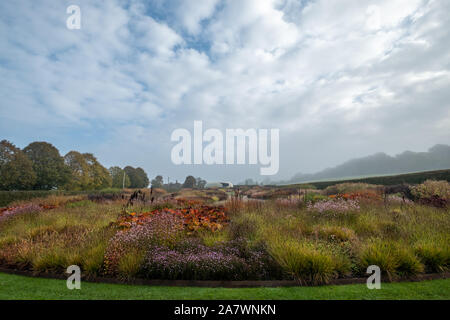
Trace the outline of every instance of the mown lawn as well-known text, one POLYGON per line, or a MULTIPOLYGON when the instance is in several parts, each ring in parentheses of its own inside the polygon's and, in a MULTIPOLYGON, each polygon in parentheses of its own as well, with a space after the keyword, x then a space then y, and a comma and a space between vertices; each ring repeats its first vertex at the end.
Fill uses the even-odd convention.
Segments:
POLYGON ((363 284, 335 286, 272 288, 241 288, 237 289, 221 288, 164 287, 137 286, 112 284, 103 284, 83 282, 80 290, 67 290, 66 281, 61 280, 27 277, 0 273, 0 299, 116 299, 161 299, 166 300, 187 299, 191 300, 210 299, 287 299, 291 300, 316 299, 341 299, 345 300, 356 299, 416 299, 420 300, 429 299, 441 299, 450 300, 450 279, 418 282, 392 283, 382 284, 381 290, 370 290, 363 284))

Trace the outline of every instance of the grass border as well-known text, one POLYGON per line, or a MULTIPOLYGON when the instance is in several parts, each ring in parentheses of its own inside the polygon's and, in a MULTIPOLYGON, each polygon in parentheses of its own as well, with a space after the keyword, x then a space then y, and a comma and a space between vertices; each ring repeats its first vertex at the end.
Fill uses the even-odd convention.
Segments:
MULTIPOLYGON (((82 281, 94 283, 119 284, 133 285, 152 286, 185 287, 223 288, 238 288, 277 287, 319 287, 317 286, 305 285, 293 280, 238 281, 188 280, 161 280, 139 279, 120 280, 115 278, 97 277, 82 277, 82 281)), ((411 277, 398 278, 390 280, 386 277, 382 277, 381 281, 385 283, 402 282, 418 282, 430 280, 445 279, 450 279, 450 271, 444 273, 422 274, 411 277)), ((37 278, 52 279, 66 280, 68 275, 52 273, 37 273, 30 271, 7 268, 0 266, 0 272, 8 274, 18 275, 37 278)), ((359 284, 366 283, 367 278, 342 278, 340 279, 334 279, 325 284, 318 286, 359 284)))

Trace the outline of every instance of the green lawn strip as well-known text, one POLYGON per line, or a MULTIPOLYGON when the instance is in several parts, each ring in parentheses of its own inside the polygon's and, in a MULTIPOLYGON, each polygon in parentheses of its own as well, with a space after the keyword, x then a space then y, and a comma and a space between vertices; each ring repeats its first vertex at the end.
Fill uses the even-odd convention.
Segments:
POLYGON ((285 299, 293 300, 310 299, 342 299, 346 300, 355 299, 441 299, 450 300, 450 279, 418 282, 390 283, 382 284, 382 290, 370 290, 363 284, 334 286, 306 287, 260 288, 207 288, 185 287, 159 287, 94 283, 82 282, 81 290, 68 290, 64 280, 37 278, 0 273, 0 299, 87 299, 160 299, 164 300, 181 299, 199 300, 206 299, 285 299))

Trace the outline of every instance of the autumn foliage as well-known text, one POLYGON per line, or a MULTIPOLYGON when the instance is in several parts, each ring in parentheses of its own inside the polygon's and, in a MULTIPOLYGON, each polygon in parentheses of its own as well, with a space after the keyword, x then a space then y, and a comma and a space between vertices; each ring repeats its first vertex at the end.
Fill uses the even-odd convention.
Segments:
POLYGON ((378 201, 382 200, 382 195, 372 190, 363 190, 361 191, 338 194, 328 196, 331 198, 338 198, 346 200, 370 201, 378 201))
POLYGON ((128 229, 135 225, 144 225, 153 216, 160 214, 172 215, 182 219, 185 228, 189 235, 201 229, 206 229, 214 232, 223 228, 229 221, 229 220, 226 214, 226 208, 223 206, 215 206, 199 205, 194 201, 183 201, 179 203, 189 204, 190 206, 187 207, 174 209, 167 208, 154 210, 142 213, 130 212, 124 212, 116 223, 122 229, 128 229), (197 204, 195 206, 191 206, 193 204, 197 204))

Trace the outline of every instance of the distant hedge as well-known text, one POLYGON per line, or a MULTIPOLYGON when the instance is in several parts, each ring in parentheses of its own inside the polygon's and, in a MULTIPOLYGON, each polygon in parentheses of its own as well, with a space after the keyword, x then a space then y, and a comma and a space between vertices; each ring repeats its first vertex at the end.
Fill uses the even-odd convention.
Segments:
POLYGON ((6 206, 15 201, 25 200, 29 200, 35 198, 46 197, 52 195, 68 195, 91 194, 105 194, 120 193, 123 191, 120 189, 113 189, 109 189, 90 191, 69 191, 53 190, 49 191, 43 190, 21 191, 0 191, 0 207, 6 206))
MULTIPOLYGON (((420 184, 427 180, 445 180, 450 182, 450 170, 439 170, 437 171, 431 171, 415 173, 386 176, 372 177, 357 179, 353 179, 334 181, 330 181, 312 182, 305 184, 296 184, 295 187, 302 187, 306 185, 313 185, 319 189, 325 189, 326 187, 342 183, 350 182, 355 183, 365 183, 381 185, 389 186, 387 185, 410 184, 420 184)), ((292 188, 292 185, 288 186, 292 188)))

